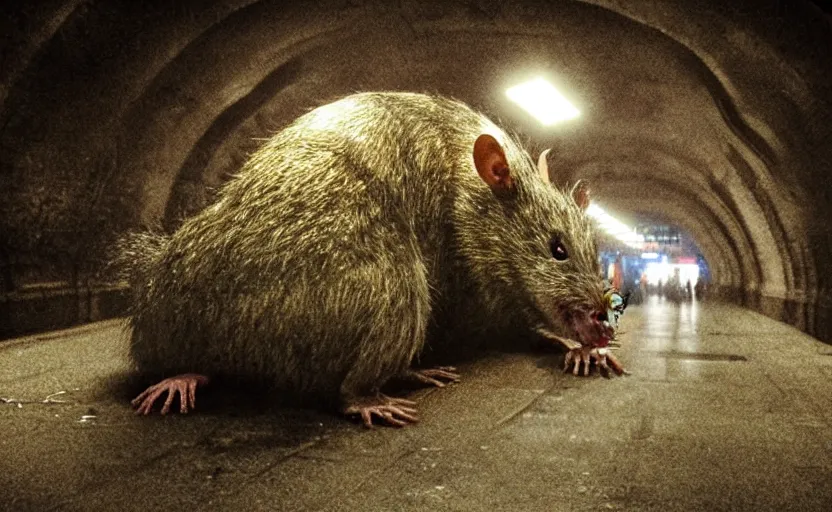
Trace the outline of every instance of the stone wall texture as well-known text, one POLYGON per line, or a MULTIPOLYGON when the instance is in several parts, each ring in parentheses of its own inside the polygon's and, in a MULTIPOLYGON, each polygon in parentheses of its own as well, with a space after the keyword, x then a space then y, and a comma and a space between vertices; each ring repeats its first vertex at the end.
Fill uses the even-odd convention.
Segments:
POLYGON ((119 313, 120 293, 100 284, 100 268, 114 239, 126 230, 152 226, 170 230, 210 201, 212 191, 237 170, 259 141, 307 110, 342 95, 361 90, 402 90, 441 93, 467 101, 521 134, 532 152, 553 147, 550 166, 559 184, 585 178, 593 185, 594 197, 615 211, 644 215, 680 226, 694 237, 710 265, 718 295, 790 323, 827 342, 832 340, 832 143, 832 19, 822 5, 800 0, 659 0, 648 2, 613 0, 329 1, 208 0, 160 1, 9 0, 0 5, 0 288, 4 310, 1 336, 81 322, 119 313), (583 113, 580 121, 546 129, 535 125, 509 104, 502 92, 515 81, 541 73, 563 89, 583 113), (51 320, 40 310, 59 311, 51 320), (57 305, 43 307, 46 296, 57 305))

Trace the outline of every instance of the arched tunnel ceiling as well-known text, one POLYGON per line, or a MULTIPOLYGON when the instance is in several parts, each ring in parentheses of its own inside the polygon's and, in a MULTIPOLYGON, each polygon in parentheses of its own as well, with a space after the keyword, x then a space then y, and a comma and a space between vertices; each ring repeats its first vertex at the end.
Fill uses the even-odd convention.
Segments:
POLYGON ((830 285, 819 268, 829 264, 830 227, 817 219, 830 218, 831 183, 817 179, 832 161, 830 137, 830 20, 812 4, 797 2, 787 9, 774 0, 725 5, 717 0, 646 2, 579 1, 367 2, 264 2, 161 2, 112 4, 69 1, 5 7, 11 36, 2 81, 0 120, 5 181, 7 245, 26 247, 24 228, 38 227, 50 233, 87 232, 77 239, 91 242, 106 231, 162 223, 170 226, 202 206, 207 188, 224 182, 267 135, 315 105, 354 91, 389 89, 433 92, 456 97, 478 107, 521 136, 533 154, 552 146, 553 179, 560 185, 583 177, 593 181, 596 199, 621 211, 650 214, 683 227, 696 237, 722 284, 775 298, 803 301, 830 285), (583 113, 578 120, 543 129, 509 103, 503 91, 518 81, 539 73, 551 79, 583 113))

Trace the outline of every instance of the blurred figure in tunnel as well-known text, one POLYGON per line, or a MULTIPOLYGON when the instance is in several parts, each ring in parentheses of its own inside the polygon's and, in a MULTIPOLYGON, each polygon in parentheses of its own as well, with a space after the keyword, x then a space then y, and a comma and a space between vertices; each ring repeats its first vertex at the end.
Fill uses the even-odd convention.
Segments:
POLYGON ((622 259, 620 253, 616 257, 613 267, 613 275, 611 279, 611 286, 617 290, 622 290, 624 282, 623 279, 623 270, 622 259))
POLYGON ((706 285, 703 279, 699 278, 694 286, 694 292, 696 300, 703 300, 706 295, 706 285))

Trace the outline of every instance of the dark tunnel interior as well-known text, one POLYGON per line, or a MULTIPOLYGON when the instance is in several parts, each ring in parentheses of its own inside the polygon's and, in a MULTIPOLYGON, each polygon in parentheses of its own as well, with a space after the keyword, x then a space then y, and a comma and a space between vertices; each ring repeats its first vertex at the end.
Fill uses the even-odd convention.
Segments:
POLYGON ((1 0, 0 5, 0 511, 305 510, 448 510, 827 511, 832 500, 832 110, 832 11, 829 0, 41 0, 1 0), (542 77, 560 91, 579 116, 546 125, 534 118, 547 107, 514 87, 542 77), (407 94, 362 94, 319 108, 353 93, 370 90, 426 93, 458 99, 495 121, 527 149, 529 158, 493 124, 455 102, 407 94), (114 271, 113 258, 132 265, 129 278, 114 271), (533 165, 548 148, 548 169, 533 165), (514 102, 533 102, 530 114, 514 102))
POLYGON ((437 2, 223 1, 148 2, 57 0, 34 2, 15 0, 0 6, 0 156, 2 160, 0 250, 3 337, 68 326, 123 314, 125 288, 101 275, 111 243, 126 230, 153 227, 170 231, 209 202, 216 187, 233 175, 266 137, 309 109, 351 92, 377 90, 430 92, 462 99, 520 135, 533 155, 551 147, 550 175, 558 186, 586 179, 596 200, 615 212, 677 226, 691 236, 709 265, 712 294, 795 326, 824 341, 832 341, 831 277, 832 255, 832 81, 832 19, 824 3, 772 0, 729 2, 710 0, 653 2, 493 0, 437 2), (549 127, 539 125, 506 99, 504 89, 521 79, 542 75, 564 91, 582 113, 578 120, 549 127))

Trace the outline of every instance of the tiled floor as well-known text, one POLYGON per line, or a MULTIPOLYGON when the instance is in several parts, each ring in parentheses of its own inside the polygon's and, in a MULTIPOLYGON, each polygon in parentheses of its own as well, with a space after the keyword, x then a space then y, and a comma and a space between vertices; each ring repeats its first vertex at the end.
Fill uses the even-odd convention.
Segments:
POLYGON ((234 394, 205 395, 198 411, 185 416, 135 417, 127 402, 136 388, 125 376, 124 335, 117 321, 0 344, 0 422, 0 510, 372 510, 658 510, 832 510, 832 347, 755 313, 727 305, 661 302, 655 296, 643 305, 628 309, 622 320, 624 346, 618 354, 633 375, 613 379, 572 377, 558 371, 563 356, 557 353, 489 354, 461 367, 463 381, 446 389, 416 391, 422 422, 404 429, 366 429, 327 413, 269 407, 263 403, 236 403, 234 394))

